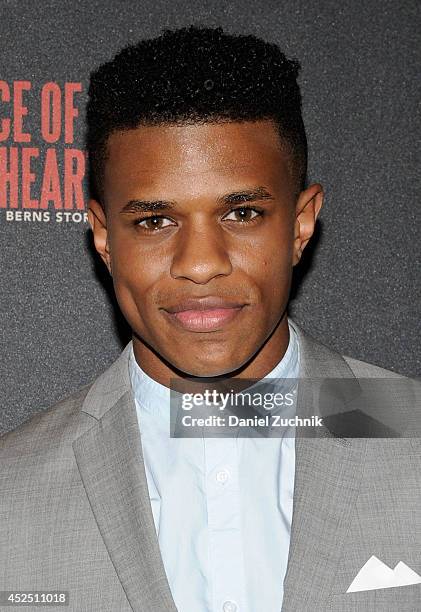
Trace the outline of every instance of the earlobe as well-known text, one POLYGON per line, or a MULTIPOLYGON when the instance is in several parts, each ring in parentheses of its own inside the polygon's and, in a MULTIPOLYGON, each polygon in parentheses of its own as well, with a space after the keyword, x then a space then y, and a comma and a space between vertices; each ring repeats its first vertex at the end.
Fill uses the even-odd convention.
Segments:
POLYGON ((88 214, 88 219, 93 235, 95 248, 111 274, 111 259, 108 242, 107 221, 105 213, 100 203, 92 199, 89 201, 88 214))

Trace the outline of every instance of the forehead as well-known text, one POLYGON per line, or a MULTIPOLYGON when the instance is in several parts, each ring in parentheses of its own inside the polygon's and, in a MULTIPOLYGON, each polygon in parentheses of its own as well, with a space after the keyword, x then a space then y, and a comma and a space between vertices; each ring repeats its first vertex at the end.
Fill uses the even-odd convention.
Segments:
POLYGON ((164 181, 174 183, 187 180, 194 177, 196 181, 214 181, 238 178, 240 181, 245 179, 270 181, 280 177, 284 182, 288 177, 288 153, 279 136, 276 125, 270 120, 251 122, 230 122, 178 125, 141 126, 137 128, 112 133, 107 144, 107 157, 104 176, 104 189, 114 191, 119 184, 129 191, 140 183, 144 185, 160 184, 164 181))

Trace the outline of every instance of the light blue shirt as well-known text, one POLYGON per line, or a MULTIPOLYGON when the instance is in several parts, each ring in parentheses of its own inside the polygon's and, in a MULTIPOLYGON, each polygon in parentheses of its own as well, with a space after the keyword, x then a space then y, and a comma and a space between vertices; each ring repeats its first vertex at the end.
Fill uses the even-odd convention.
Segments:
MULTIPOLYGON (((169 389, 150 378, 137 364, 132 348, 129 363, 130 377, 134 391, 151 506, 162 558, 173 598, 179 612, 280 612, 283 598, 283 585, 288 559, 293 502, 295 463, 295 437, 170 438, 169 389)), ((296 333, 289 323, 290 339, 285 356, 265 378, 299 378, 299 348, 296 333)))

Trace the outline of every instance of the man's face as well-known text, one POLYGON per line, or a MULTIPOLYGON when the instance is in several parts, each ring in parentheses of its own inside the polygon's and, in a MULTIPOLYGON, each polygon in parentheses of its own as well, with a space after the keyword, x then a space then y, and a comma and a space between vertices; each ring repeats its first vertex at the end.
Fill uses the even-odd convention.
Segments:
POLYGON ((104 173, 105 215, 97 202, 91 201, 89 214, 96 246, 112 274, 116 296, 122 312, 132 329, 136 357, 142 361, 152 359, 164 368, 175 368, 192 376, 214 376, 231 373, 257 358, 274 365, 285 349, 281 341, 287 328, 285 313, 290 289, 292 270, 312 232, 321 199, 320 185, 301 193, 297 203, 294 193, 295 184, 289 170, 287 152, 282 150, 276 127, 269 121, 142 127, 112 134, 108 142, 108 157, 104 173), (300 228, 299 219, 301 213, 304 229, 300 228))

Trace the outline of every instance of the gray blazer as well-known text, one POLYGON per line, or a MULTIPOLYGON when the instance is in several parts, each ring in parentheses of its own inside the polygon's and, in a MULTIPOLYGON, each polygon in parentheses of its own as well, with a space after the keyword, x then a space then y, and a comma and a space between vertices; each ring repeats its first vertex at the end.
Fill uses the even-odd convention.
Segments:
MULTIPOLYGON (((176 612, 161 557, 150 505, 137 419, 128 373, 129 343, 118 359, 96 380, 51 408, 39 413, 0 439, 0 590, 68 590, 70 603, 67 608, 52 608, 82 612, 176 612)), ((348 438, 335 435, 326 427, 321 438, 298 437, 296 441, 296 471, 291 539, 282 612, 414 612, 421 609, 421 584, 349 593, 345 592, 358 572, 371 556, 375 555, 392 569, 401 560, 421 576, 421 446, 419 437, 387 439, 348 438)), ((300 378, 400 377, 394 373, 338 354, 313 339, 290 319, 298 334, 301 350, 300 378)), ((420 422, 419 406, 410 406, 415 424, 420 422)), ((309 398, 299 397, 299 402, 306 402, 309 398)))

